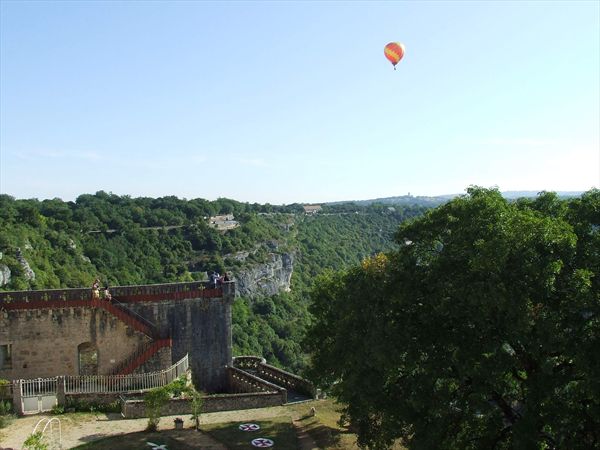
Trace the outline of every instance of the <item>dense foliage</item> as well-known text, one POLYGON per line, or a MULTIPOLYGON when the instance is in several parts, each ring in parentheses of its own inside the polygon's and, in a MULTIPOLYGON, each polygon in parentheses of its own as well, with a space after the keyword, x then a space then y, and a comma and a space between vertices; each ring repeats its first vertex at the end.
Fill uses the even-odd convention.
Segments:
POLYGON ((241 203, 228 199, 209 201, 201 199, 183 200, 175 197, 153 198, 134 198, 99 192, 94 195, 82 195, 73 202, 59 200, 19 200, 0 194, 0 272, 4 267, 10 270, 10 282, 0 289, 15 290, 90 286, 96 277, 112 285, 144 284, 205 279, 207 270, 228 271, 233 277, 268 260, 271 253, 292 253, 295 260, 291 292, 267 297, 258 295, 237 298, 233 310, 234 353, 263 355, 270 363, 299 371, 305 364, 305 357, 299 345, 309 320, 307 293, 314 278, 325 268, 340 269, 359 262, 364 257, 393 247, 393 234, 402 220, 424 212, 422 207, 385 207, 381 205, 359 206, 354 204, 324 205, 321 214, 306 217, 301 205, 278 206, 241 203), (210 216, 233 213, 240 226, 225 232, 210 226, 210 216), (23 261, 31 268, 36 278, 31 278, 23 261))
POLYGON ((313 355, 312 377, 323 386, 327 386, 346 405, 345 416, 358 431, 360 445, 383 449, 399 438, 411 449, 600 449, 600 231, 600 190, 591 190, 578 199, 562 202, 555 194, 544 193, 536 199, 509 203, 497 191, 473 188, 468 194, 401 226, 396 236, 400 249, 367 259, 360 265, 344 272, 324 274, 314 288, 312 311, 316 319, 305 340, 313 355))

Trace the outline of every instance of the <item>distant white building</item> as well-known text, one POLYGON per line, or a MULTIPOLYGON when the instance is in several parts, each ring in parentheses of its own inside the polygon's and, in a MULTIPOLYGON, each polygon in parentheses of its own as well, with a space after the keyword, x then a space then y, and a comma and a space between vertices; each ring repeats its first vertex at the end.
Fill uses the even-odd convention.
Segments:
POLYGON ((226 215, 218 215, 211 217, 210 218, 211 223, 214 222, 234 221, 234 215, 232 214, 228 214, 226 215))
POLYGON ((305 214, 316 214, 316 213, 321 211, 322 209, 323 208, 319 205, 303 205, 304 210, 305 214))
POLYGON ((239 222, 235 221, 233 214, 229 214, 225 215, 217 215, 209 218, 209 226, 210 226, 220 231, 224 231, 235 228, 239 226, 239 222))

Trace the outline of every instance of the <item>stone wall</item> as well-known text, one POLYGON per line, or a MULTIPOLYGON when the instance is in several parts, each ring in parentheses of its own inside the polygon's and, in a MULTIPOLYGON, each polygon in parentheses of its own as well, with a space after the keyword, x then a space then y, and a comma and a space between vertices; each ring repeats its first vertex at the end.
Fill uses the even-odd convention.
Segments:
MULTIPOLYGON (((44 377, 79 374, 78 345, 89 342, 97 347, 98 374, 108 374, 152 340, 148 336, 133 329, 105 309, 95 307, 89 299, 90 289, 67 289, 63 290, 0 292, 0 345, 11 345, 11 363, 0 368, 0 378, 12 379, 44 377)), ((231 323, 231 308, 235 294, 235 283, 229 282, 214 289, 205 289, 204 284, 195 282, 159 285, 117 287, 111 288, 114 297, 124 306, 156 326, 158 336, 170 337, 173 341, 170 350, 163 349, 135 372, 146 372, 164 369, 188 353, 195 386, 200 390, 211 393, 222 393, 230 391, 226 367, 231 364, 232 354, 231 323)))
POLYGON ((229 383, 231 392, 236 393, 278 392, 281 397, 282 404, 287 402, 287 390, 281 387, 235 367, 228 367, 229 383))
MULTIPOLYGON (((263 392, 259 393, 250 393, 203 396, 203 402, 202 413, 206 413, 258 408, 274 406, 279 406, 284 404, 280 393, 274 392, 263 392)), ((161 410, 161 416, 180 415, 187 415, 191 414, 191 401, 187 399, 171 399, 161 410)), ((127 419, 140 418, 147 417, 145 404, 142 399, 133 400, 129 399, 122 403, 122 415, 127 419)))
POLYGON ((312 398, 316 398, 316 391, 313 384, 309 381, 291 373, 265 363, 258 365, 257 372, 257 376, 274 384, 306 395, 312 398))
POLYGON ((231 322, 231 307, 234 297, 233 282, 230 291, 224 285, 222 297, 212 298, 186 299, 169 301, 143 302, 129 303, 128 307, 157 326, 162 334, 166 334, 172 338, 172 361, 178 361, 188 352, 194 385, 200 390, 211 393, 221 393, 230 391, 227 375, 226 366, 231 365, 232 353, 231 322))
MULTIPOLYGON (((113 297, 129 301, 154 299, 155 300, 175 300, 183 298, 208 298, 222 296, 221 288, 209 289, 206 282, 187 282, 185 283, 171 283, 148 285, 118 286, 111 286, 110 290, 113 297)), ((93 297, 91 288, 65 288, 63 289, 54 289, 30 291, 0 291, 0 307, 8 309, 19 308, 18 304, 33 305, 39 305, 35 302, 42 301, 42 307, 57 306, 67 307, 74 306, 68 303, 79 300, 89 300, 93 297), (55 302, 63 302, 62 304, 55 302)))
POLYGON ((0 345, 10 345, 12 360, 10 366, 0 369, 0 378, 9 379, 24 379, 62 375, 79 375, 78 345, 89 342, 97 347, 97 356, 98 374, 110 374, 113 368, 131 355, 142 345, 151 341, 148 337, 128 327, 121 321, 104 310, 90 307, 73 307, 71 308, 49 309, 10 310, 0 311, 0 345))
POLYGON ((170 347, 163 347, 154 355, 147 361, 134 370, 133 373, 137 374, 155 372, 163 370, 173 364, 172 355, 172 351, 170 347))
MULTIPOLYGON (((257 378, 272 385, 278 386, 298 392, 316 399, 316 390, 313 384, 309 381, 301 377, 276 367, 266 364, 265 358, 253 356, 239 356, 232 359, 233 366, 230 370, 230 377, 234 370, 241 372, 245 370, 250 370, 255 374, 257 378)), ((234 385, 234 380, 229 384, 234 385)))
POLYGON ((59 401, 59 404, 64 404, 68 410, 71 406, 78 405, 87 404, 96 406, 97 405, 107 405, 114 402, 120 401, 121 395, 117 393, 109 393, 105 394, 97 393, 92 394, 66 394, 64 402, 59 401))

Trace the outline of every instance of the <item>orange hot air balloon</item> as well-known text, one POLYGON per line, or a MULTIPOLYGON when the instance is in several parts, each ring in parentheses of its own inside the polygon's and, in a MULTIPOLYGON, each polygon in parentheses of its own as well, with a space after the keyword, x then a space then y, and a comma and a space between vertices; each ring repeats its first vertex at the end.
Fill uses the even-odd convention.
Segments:
POLYGON ((400 43, 395 42, 391 42, 386 45, 384 49, 384 53, 386 58, 393 64, 395 71, 396 69, 396 65, 403 57, 405 52, 404 45, 400 43))

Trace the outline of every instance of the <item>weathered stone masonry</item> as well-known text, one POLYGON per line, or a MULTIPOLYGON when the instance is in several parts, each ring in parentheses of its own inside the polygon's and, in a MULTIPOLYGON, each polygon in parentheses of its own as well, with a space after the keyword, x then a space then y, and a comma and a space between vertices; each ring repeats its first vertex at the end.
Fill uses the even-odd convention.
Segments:
POLYGON ((231 329, 231 307, 235 293, 235 283, 230 282, 217 289, 204 289, 203 283, 185 283, 111 288, 114 297, 123 303, 132 319, 124 317, 119 318, 109 312, 92 304, 90 289, 17 292, 0 292, 0 345, 11 345, 11 365, 0 369, 0 378, 12 379, 45 377, 60 375, 75 375, 79 373, 78 345, 89 342, 97 348, 98 374, 112 374, 112 369, 141 347, 152 341, 153 337, 139 331, 141 327, 136 323, 135 314, 156 325, 158 337, 171 339, 169 348, 161 349, 143 370, 164 368, 189 353, 194 385, 207 392, 226 392, 228 388, 227 366, 232 362, 231 329))
POLYGON ((110 374, 113 367, 128 357, 141 345, 150 341, 148 337, 129 328, 122 322, 105 311, 87 307, 75 307, 71 308, 49 309, 9 310, 0 313, 0 344, 11 344, 11 367, 0 370, 0 378, 9 379, 48 377, 59 375, 79 375, 78 354, 78 345, 86 343, 91 343, 96 346, 98 357, 98 374, 110 374))
POLYGON ((171 301, 137 302, 129 305, 134 311, 159 326, 161 333, 172 337, 172 359, 174 363, 188 353, 190 356, 190 364, 194 385, 205 391, 213 393, 227 392, 229 388, 226 366, 231 365, 232 357, 231 308, 234 298, 234 283, 226 283, 223 287, 221 296, 208 298, 171 301))

